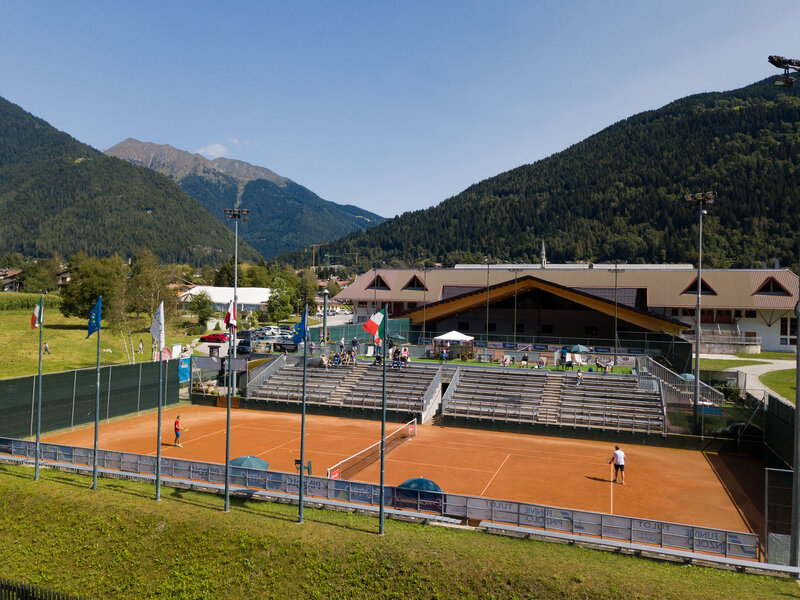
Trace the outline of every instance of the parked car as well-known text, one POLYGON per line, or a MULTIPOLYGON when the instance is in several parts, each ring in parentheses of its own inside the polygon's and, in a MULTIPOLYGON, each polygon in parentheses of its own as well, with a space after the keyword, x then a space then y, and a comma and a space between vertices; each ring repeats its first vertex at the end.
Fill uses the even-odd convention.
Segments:
POLYGON ((229 340, 229 335, 226 331, 221 333, 213 333, 202 336, 200 339, 201 342, 213 342, 217 343, 226 342, 229 340))
POLYGON ((248 340, 253 336, 254 332, 250 330, 238 330, 236 335, 237 339, 248 340))
POLYGON ((275 341, 273 345, 273 349, 277 352, 282 352, 285 350, 288 352, 297 352, 298 347, 291 337, 284 336, 279 338, 275 341))
POLYGON ((250 355, 252 351, 250 340, 242 340, 237 346, 236 350, 238 355, 250 355))

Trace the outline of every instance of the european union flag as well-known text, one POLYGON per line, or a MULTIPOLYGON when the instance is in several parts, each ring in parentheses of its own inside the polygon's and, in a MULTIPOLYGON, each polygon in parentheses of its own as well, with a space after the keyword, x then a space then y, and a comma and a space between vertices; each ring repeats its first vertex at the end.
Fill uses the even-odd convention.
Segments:
POLYGON ((299 344, 301 341, 306 339, 308 335, 307 324, 307 305, 305 311, 301 320, 294 328, 296 333, 292 339, 295 344, 299 344))
POLYGON ((96 304, 91 311, 88 323, 88 330, 87 339, 95 332, 101 328, 101 317, 102 295, 98 300, 96 304))

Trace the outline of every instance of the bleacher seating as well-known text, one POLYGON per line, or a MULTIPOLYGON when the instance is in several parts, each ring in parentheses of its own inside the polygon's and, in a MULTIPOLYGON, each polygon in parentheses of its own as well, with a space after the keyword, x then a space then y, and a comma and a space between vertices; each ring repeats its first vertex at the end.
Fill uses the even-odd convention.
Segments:
MULTIPOLYGON (((548 426, 663 434, 665 421, 660 393, 640 388, 638 378, 633 375, 582 372, 579 380, 576 372, 551 371, 544 369, 527 369, 458 366, 458 379, 442 408, 442 416, 469 420, 506 422, 548 426)), ((370 362, 363 361, 352 365, 325 368, 321 365, 309 366, 306 375, 306 402, 312 404, 357 409, 381 409, 383 369, 370 362)), ((388 410, 422 414, 425 394, 437 373, 440 365, 413 363, 398 369, 386 368, 386 398, 388 410)), ((301 365, 284 365, 267 381, 250 393, 250 399, 259 402, 301 403, 302 399, 302 383, 303 371, 301 365)))
POLYGON ((662 433, 665 423, 660 393, 639 389, 637 377, 629 375, 581 373, 580 384, 576 374, 542 370, 481 370, 477 373, 462 368, 457 386, 443 410, 445 416, 482 420, 518 422, 553 426, 653 433, 662 433))
MULTIPOLYGON (((359 362, 354 365, 329 366, 327 370, 321 366, 309 367, 306 371, 306 402, 311 404, 355 408, 380 409, 382 404, 382 369, 367 362, 359 362)), ((387 409, 422 413, 424 396, 438 370, 438 365, 411 364, 400 369, 388 368, 386 373, 387 409)), ((297 403, 302 402, 302 365, 285 365, 257 389, 251 392, 250 398, 258 402, 282 402, 297 403)))

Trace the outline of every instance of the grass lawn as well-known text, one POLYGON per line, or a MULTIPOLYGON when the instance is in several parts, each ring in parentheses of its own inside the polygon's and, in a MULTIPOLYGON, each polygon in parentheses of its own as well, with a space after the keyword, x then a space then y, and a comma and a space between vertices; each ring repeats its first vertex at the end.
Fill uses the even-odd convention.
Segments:
POLYGON ((700 358, 700 370, 719 371, 737 367, 759 364, 764 364, 764 361, 754 360, 737 360, 733 359, 729 360, 723 359, 708 359, 700 358))
POLYGON ((649 599, 763 599, 800 597, 796 581, 667 563, 559 544, 493 536, 485 533, 421 525, 387 519, 384 537, 377 535, 378 519, 352 513, 304 509, 304 524, 296 524, 297 506, 232 498, 230 512, 224 514, 222 496, 162 487, 162 501, 155 502, 153 484, 101 478, 97 490, 90 490, 91 477, 43 469, 39 483, 32 480, 32 468, 0 464, 0 576, 86 597, 129 599, 154 598, 187 599, 242 598, 381 598, 426 599, 432 598, 649 599))
POLYGON ((752 354, 740 353, 735 355, 736 357, 744 359, 753 359, 776 360, 795 360, 795 352, 763 352, 759 354, 752 354))
MULTIPOLYGON (((43 372, 55 372, 95 366, 97 358, 97 334, 86 340, 87 320, 74 317, 68 318, 56 310, 50 310, 45 312, 43 335, 43 342, 49 343, 50 354, 43 356, 43 372)), ((3 368, 0 377, 4 378, 36 374, 38 368, 39 330, 30 328, 31 310, 0 311, 3 325, 3 334, 0 340, 0 354, 3 368)), ((100 360, 102 365, 128 362, 120 331, 107 330, 104 322, 102 331, 100 360), (110 349, 110 353, 101 350, 110 349)), ((150 320, 142 318, 131 321, 131 330, 136 350, 140 339, 144 344, 144 352, 133 354, 137 362, 150 361, 151 336, 149 332, 150 320)), ((198 336, 186 336, 180 329, 167 330, 166 342, 168 346, 176 343, 187 344, 198 336)), ((130 351, 130 342, 126 332, 126 339, 130 351)))
POLYGON ((796 394, 795 382, 796 373, 796 369, 787 369, 783 370, 773 371, 759 376, 760 381, 766 386, 773 390, 791 402, 795 402, 796 394))

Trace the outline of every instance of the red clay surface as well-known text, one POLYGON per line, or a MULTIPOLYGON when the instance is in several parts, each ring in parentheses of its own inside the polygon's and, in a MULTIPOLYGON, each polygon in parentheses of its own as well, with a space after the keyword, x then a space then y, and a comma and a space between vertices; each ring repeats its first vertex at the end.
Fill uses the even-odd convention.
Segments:
MULTIPOLYGON (((726 456, 695 451, 635 445, 623 445, 627 457, 625 486, 610 483, 614 469, 607 463, 614 448, 611 443, 524 434, 419 425, 417 436, 387 454, 385 477, 387 485, 397 485, 412 477, 423 476, 436 481, 445 492, 526 502, 741 531, 761 532, 760 513, 752 499, 763 479, 763 464, 754 458, 726 456)), ((243 409, 231 411, 231 458, 248 455, 264 458, 275 471, 295 472, 294 461, 300 457, 300 415, 243 409)), ((225 408, 186 405, 163 412, 162 456, 201 461, 225 463, 226 413, 225 408), (173 424, 176 414, 182 414, 181 424, 190 430, 183 435, 182 448, 173 447, 173 424)), ((380 440, 380 422, 310 415, 306 417, 305 459, 312 461, 313 475, 324 476, 327 468, 380 440)), ((102 449, 156 455, 157 414, 153 412, 100 425, 99 444, 102 449)), ((45 442, 93 447, 94 428, 88 427, 42 437, 45 442)), ((352 478, 373 483, 379 483, 379 463, 375 463, 352 478)), ((387 434, 402 424, 387 424, 387 434)))

